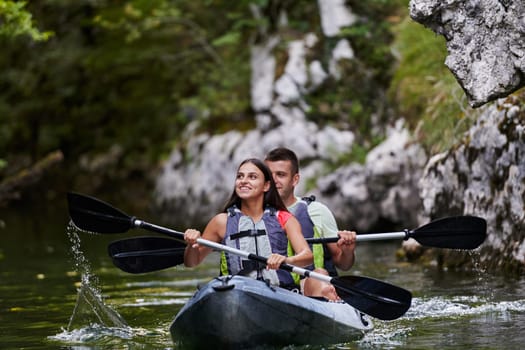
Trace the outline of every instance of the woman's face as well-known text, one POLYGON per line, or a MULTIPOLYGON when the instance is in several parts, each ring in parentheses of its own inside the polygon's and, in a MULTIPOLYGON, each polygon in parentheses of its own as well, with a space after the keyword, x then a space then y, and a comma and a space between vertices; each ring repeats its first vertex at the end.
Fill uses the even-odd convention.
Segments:
POLYGON ((248 162, 240 166, 237 173, 235 185, 236 194, 242 199, 248 199, 263 196, 265 192, 269 190, 270 186, 270 181, 265 180, 263 172, 256 166, 252 163, 248 162))

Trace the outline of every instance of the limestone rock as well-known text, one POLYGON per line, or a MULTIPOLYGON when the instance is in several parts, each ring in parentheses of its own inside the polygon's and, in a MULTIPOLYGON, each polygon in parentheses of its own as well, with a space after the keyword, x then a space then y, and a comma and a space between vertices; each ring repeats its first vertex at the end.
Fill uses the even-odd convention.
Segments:
POLYGON ((421 146, 413 142, 401 119, 395 126, 389 129, 387 139, 370 151, 364 165, 353 163, 339 168, 334 172, 318 179, 317 184, 319 195, 332 210, 339 221, 342 227, 350 227, 362 232, 370 230, 384 222, 391 226, 397 226, 401 225, 407 228, 415 227, 418 221, 417 214, 421 207, 417 184, 426 163, 427 157, 421 146))
MULTIPOLYGON (((486 108, 475 124, 456 147, 445 153, 434 156, 429 162, 420 183, 420 194, 423 199, 423 215, 427 220, 452 215, 475 215, 487 219, 488 236, 481 248, 481 260, 490 266, 499 268, 503 267, 521 269, 525 267, 525 113, 523 97, 512 96, 486 108)), ((452 253, 456 261, 449 259, 450 264, 460 263, 465 254, 452 253)))
POLYGON ((452 0, 410 0, 410 16, 416 21, 424 25, 445 38, 447 42, 448 55, 445 62, 465 91, 471 106, 477 107, 501 97, 506 96, 525 85, 525 22, 522 17, 525 12, 525 1, 473 0, 464 0, 460 1, 452 0))

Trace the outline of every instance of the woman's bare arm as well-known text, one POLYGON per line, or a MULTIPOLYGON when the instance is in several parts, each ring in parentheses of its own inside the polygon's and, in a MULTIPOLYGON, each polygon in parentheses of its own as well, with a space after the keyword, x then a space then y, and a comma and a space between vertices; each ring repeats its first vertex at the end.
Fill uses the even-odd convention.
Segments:
POLYGON ((218 243, 222 243, 226 229, 227 214, 221 212, 210 220, 202 234, 198 230, 190 229, 186 230, 184 234, 184 238, 187 243, 184 256, 184 265, 187 267, 193 267, 199 265, 212 250, 211 248, 199 245, 196 241, 199 238, 201 238, 218 243))
POLYGON ((300 224, 296 218, 292 216, 287 220, 285 227, 286 233, 294 251, 295 255, 286 258, 285 262, 289 264, 295 265, 303 267, 313 264, 313 255, 302 233, 300 224))

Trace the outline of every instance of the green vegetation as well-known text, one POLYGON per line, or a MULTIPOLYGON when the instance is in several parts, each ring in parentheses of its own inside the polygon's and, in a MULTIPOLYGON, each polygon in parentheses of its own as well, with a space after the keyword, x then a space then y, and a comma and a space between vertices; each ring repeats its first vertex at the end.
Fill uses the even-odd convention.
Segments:
POLYGON ((396 68, 389 90, 389 96, 397 110, 397 114, 404 117, 416 132, 420 142, 432 153, 440 152, 450 147, 457 137, 463 133, 471 123, 476 113, 469 108, 463 92, 452 74, 444 64, 446 56, 446 48, 444 39, 406 17, 399 25, 395 27, 396 37, 393 47, 399 54, 399 64, 396 68))
POLYGON ((20 1, 0 0, 0 36, 7 37, 12 37, 24 35, 28 35, 32 40, 39 41, 44 41, 49 39, 54 34, 50 31, 46 31, 42 32, 38 29, 36 27, 31 14, 25 9, 26 1, 20 1))
MULTIPOLYGON (((242 114, 248 110, 248 50, 240 50, 224 39, 230 31, 230 23, 215 15, 226 5, 233 11, 238 10, 222 2, 207 1, 205 9, 195 8, 196 2, 146 1, 116 1, 111 3, 86 1, 55 1, 31 3, 30 9, 44 27, 53 29, 57 34, 45 43, 37 43, 25 37, 9 37, 0 39, 2 46, 6 48, 0 57, 3 74, 0 78, 0 120, 1 129, 0 154, 6 154, 12 171, 22 155, 34 162, 55 149, 62 149, 67 161, 76 162, 79 155, 103 153, 116 143, 126 149, 120 166, 129 170, 147 171, 168 151, 172 140, 176 140, 187 123, 195 118, 226 119, 233 113, 242 114)), ((214 131, 216 122, 209 125, 214 131)))
MULTIPOLYGON (((25 1, 16 2, 7 0, 0 0, 0 37, 7 38, 22 36, 27 36, 36 41, 44 41, 49 39, 54 34, 49 31, 42 32, 37 29, 30 13, 25 9, 26 3, 25 1)), ((0 171, 4 168, 6 168, 8 163, 5 159, 0 158, 0 171)), ((4 133, 0 131, 0 136, 8 137, 4 133)))

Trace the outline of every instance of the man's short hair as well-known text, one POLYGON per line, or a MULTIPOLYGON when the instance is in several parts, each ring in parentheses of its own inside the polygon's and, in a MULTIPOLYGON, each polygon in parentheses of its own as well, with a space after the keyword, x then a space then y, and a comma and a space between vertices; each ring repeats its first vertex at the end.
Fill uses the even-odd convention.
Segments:
POLYGON ((275 162, 276 161, 290 161, 292 166, 292 175, 293 175, 299 172, 299 161, 295 153, 291 150, 287 148, 283 147, 279 147, 270 151, 265 157, 265 161, 275 162))

